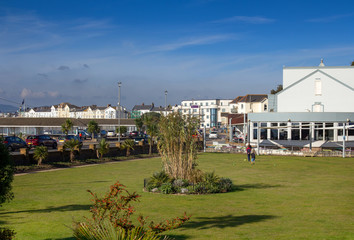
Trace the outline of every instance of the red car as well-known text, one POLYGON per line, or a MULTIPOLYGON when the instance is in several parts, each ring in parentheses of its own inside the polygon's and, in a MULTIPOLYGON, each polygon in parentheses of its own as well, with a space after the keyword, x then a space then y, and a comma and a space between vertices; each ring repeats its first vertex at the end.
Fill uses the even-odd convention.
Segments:
POLYGON ((57 143, 56 140, 52 139, 50 136, 46 135, 33 135, 27 137, 26 142, 29 147, 38 146, 42 146, 51 147, 54 149, 58 148, 57 147, 57 143))

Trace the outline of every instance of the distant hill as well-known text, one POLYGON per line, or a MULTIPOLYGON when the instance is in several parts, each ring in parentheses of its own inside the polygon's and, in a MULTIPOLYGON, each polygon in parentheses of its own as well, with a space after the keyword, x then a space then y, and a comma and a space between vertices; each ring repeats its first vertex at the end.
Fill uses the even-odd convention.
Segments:
POLYGON ((12 113, 17 111, 18 109, 17 107, 10 105, 8 105, 0 104, 0 112, 5 113, 12 113))

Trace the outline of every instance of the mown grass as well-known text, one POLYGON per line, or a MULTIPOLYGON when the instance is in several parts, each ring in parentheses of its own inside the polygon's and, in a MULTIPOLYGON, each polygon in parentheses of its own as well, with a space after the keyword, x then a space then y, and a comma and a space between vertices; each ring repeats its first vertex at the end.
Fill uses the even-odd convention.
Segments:
POLYGON ((250 165, 243 155, 209 153, 199 155, 199 168, 205 171, 214 171, 217 175, 231 178, 236 186, 236 190, 228 193, 209 195, 164 195, 143 192, 143 179, 148 177, 161 168, 160 158, 143 159, 76 168, 65 169, 58 171, 37 173, 20 176, 16 176, 13 185, 15 199, 10 203, 5 204, 0 211, 0 226, 9 226, 17 232, 17 239, 72 239, 71 223, 75 220, 79 220, 88 215, 91 199, 87 189, 100 193, 108 192, 108 187, 118 180, 127 186, 130 191, 135 191, 142 195, 140 202, 135 204, 137 210, 136 215, 142 214, 152 220, 160 220, 182 215, 185 211, 192 216, 190 221, 181 228, 165 233, 176 239, 354 239, 354 173, 354 159, 328 158, 316 158, 265 156, 257 157, 255 165, 250 165))

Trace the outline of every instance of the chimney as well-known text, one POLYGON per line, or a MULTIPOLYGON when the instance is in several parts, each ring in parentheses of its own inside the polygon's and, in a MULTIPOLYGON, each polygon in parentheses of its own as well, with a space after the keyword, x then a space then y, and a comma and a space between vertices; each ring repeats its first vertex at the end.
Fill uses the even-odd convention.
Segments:
POLYGON ((142 103, 142 106, 144 106, 144 103, 142 103))

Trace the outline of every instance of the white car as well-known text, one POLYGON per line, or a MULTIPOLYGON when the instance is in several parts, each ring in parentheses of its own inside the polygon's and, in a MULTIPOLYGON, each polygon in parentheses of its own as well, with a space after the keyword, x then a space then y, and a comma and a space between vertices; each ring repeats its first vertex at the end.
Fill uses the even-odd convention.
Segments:
POLYGON ((107 133, 107 137, 115 137, 116 136, 115 131, 108 131, 107 133))
POLYGON ((214 139, 218 138, 218 135, 216 131, 213 131, 209 133, 209 139, 214 139))

